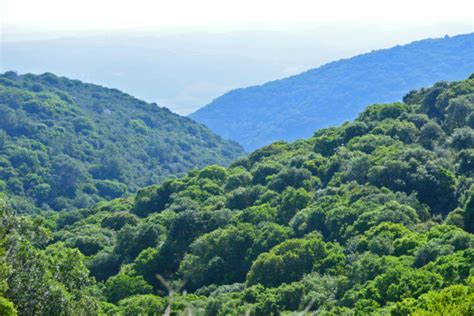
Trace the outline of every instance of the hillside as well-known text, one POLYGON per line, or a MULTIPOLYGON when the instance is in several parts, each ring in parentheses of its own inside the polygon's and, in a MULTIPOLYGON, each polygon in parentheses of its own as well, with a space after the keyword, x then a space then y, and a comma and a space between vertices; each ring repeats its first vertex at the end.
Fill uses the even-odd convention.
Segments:
POLYGON ((333 62, 298 75, 256 86, 230 91, 189 116, 206 125, 217 134, 226 139, 232 139, 243 145, 246 150, 253 150, 277 140, 285 140, 289 141, 310 136, 314 130, 340 124, 345 121, 353 119, 367 104, 393 102, 401 99, 406 91, 430 85, 439 80, 460 80, 474 71, 474 33, 439 39, 428 39, 389 49, 374 51, 348 59, 333 62))
POLYGON ((470 79, 451 83, 440 82, 429 88, 411 92, 404 97, 404 103, 378 104, 367 107, 355 121, 337 127, 319 130, 311 138, 290 143, 277 142, 236 161, 228 168, 213 165, 138 191, 135 196, 100 203, 93 208, 50 214, 45 218, 11 217, 3 197, 0 245, 8 249, 9 255, 0 266, 6 281, 0 289, 0 307, 11 311, 13 303, 22 316, 36 313, 126 315, 157 315, 166 312, 200 315, 276 315, 305 310, 325 315, 473 315, 474 300, 474 74, 470 79))
POLYGON ((223 140, 201 125, 172 113, 168 109, 149 104, 116 90, 59 77, 52 74, 36 75, 17 75, 11 71, 0 76, 0 189, 8 191, 17 210, 30 211, 35 207, 55 210, 90 206, 104 198, 111 199, 134 191, 138 188, 158 182, 170 176, 182 174, 192 169, 215 163, 225 165, 244 153, 242 148, 235 143, 223 140))

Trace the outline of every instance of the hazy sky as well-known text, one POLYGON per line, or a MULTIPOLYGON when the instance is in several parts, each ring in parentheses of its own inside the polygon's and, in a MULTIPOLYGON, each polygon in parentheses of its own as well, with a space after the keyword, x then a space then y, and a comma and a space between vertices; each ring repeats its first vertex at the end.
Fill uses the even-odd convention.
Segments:
POLYGON ((332 22, 337 21, 350 22, 350 20, 379 21, 396 21, 405 22, 422 20, 428 23, 444 21, 463 23, 473 23, 474 1, 470 0, 399 0, 395 1, 367 0, 289 0, 285 1, 273 0, 162 0, 0 0, 4 32, 20 31, 24 32, 53 31, 79 31, 103 29, 152 28, 166 28, 211 27, 222 26, 235 27, 278 26, 283 27, 290 24, 332 22))

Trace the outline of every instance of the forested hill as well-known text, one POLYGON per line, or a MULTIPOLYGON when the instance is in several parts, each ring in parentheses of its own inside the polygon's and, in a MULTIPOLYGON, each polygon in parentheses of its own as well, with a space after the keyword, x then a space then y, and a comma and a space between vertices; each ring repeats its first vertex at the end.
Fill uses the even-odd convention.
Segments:
POLYGON ((242 148, 234 142, 225 141, 200 124, 172 113, 168 109, 149 104, 116 90, 48 74, 38 75, 17 75, 11 71, 0 76, 0 189, 5 190, 10 194, 12 202, 24 211, 31 210, 35 205, 44 209, 52 208, 56 210, 91 206, 102 198, 114 198, 174 175, 182 174, 192 169, 215 163, 225 165, 244 153, 242 148))
POLYGON ((293 140, 310 136, 314 130, 324 127, 333 126, 352 119, 369 104, 400 101, 406 91, 431 85, 440 80, 459 80, 465 78, 474 71, 474 33, 439 39, 428 39, 401 46, 375 51, 348 59, 330 63, 295 76, 257 86, 230 91, 189 116, 204 124, 216 133, 227 139, 236 140, 248 150, 252 150, 277 140, 293 140))
POLYGON ((453 83, 439 82, 431 88, 410 92, 401 103, 371 105, 352 122, 337 127, 319 130, 311 138, 290 143, 277 142, 236 161, 228 168, 213 165, 138 191, 136 196, 99 203, 96 207, 70 212, 52 213, 46 218, 11 217, 1 197, 0 247, 6 247, 10 254, 0 263, 0 272, 6 281, 0 284, 0 307, 8 311, 14 307, 23 315, 45 314, 160 315, 169 307, 174 314, 199 315, 288 315, 292 311, 306 311, 324 315, 474 315, 474 77, 470 79, 453 83), (164 287, 157 274, 166 282, 164 287))

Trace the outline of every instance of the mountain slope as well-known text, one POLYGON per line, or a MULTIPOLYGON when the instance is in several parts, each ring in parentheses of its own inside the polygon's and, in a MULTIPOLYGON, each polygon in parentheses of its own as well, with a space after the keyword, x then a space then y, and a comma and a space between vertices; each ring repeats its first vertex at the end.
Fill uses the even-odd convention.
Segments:
POLYGON ((368 106, 355 121, 336 127, 317 131, 311 138, 290 143, 277 142, 236 161, 229 167, 211 166, 189 172, 186 176, 142 189, 135 196, 100 203, 92 208, 54 214, 45 218, 11 218, 6 210, 1 215, 0 244, 11 252, 5 262, 13 268, 0 295, 17 307, 21 315, 48 314, 48 308, 56 307, 60 314, 95 314, 99 310, 106 315, 162 315, 169 305, 172 314, 213 315, 285 315, 292 311, 329 315, 472 315, 474 293, 474 74, 470 79, 452 83, 440 82, 430 88, 411 92, 399 103, 368 106), (36 271, 33 278, 23 270, 36 271), (98 283, 88 276, 89 271, 98 283))
POLYGON ((59 209, 90 206, 101 198, 114 198, 148 184, 156 183, 169 176, 181 174, 192 169, 215 163, 227 164, 244 152, 237 143, 225 141, 200 124, 172 113, 167 109, 143 102, 119 91, 56 76, 52 74, 19 76, 10 72, 0 76, 0 186, 16 197, 15 202, 22 205, 34 203, 37 207, 59 209))
POLYGON ((315 129, 339 124, 346 120, 352 119, 368 104, 390 102, 400 100, 405 92, 412 89, 430 85, 439 80, 457 80, 467 77, 474 69, 474 33, 439 39, 428 39, 389 49, 375 51, 348 59, 337 61, 292 77, 267 83, 263 85, 230 91, 189 116, 204 124, 216 133, 227 139, 236 140, 248 150, 255 149, 276 140, 293 140, 304 137, 309 137, 315 129))

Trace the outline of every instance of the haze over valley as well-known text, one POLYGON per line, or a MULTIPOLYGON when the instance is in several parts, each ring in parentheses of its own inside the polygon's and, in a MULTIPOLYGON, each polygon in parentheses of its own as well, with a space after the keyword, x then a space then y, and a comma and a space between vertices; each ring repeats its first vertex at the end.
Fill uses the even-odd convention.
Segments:
POLYGON ((140 28, 124 31, 110 30, 54 32, 50 30, 39 33, 26 32, 5 26, 0 53, 0 72, 13 70, 22 74, 27 73, 41 74, 47 72, 119 89, 148 102, 155 102, 181 115, 186 115, 209 103, 221 95, 233 89, 256 85, 297 74, 330 62, 379 49, 391 47, 430 37, 434 38, 471 32, 474 28, 469 23, 434 21, 426 23, 411 22, 409 25, 395 28, 392 24, 382 24, 375 27, 376 22, 355 21, 342 23, 329 22, 259 27, 239 27, 225 26, 217 28, 199 27, 192 29, 154 29, 140 28))

